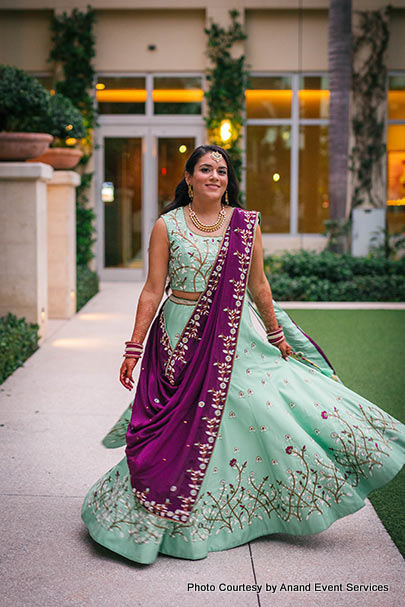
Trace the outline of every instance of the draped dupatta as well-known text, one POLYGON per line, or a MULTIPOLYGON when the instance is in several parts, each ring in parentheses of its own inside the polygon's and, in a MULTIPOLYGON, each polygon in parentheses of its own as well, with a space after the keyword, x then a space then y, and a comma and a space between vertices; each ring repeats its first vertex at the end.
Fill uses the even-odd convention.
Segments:
POLYGON ((126 435, 126 454, 133 491, 140 503, 150 512, 166 519, 186 523, 196 500, 212 454, 219 429, 231 378, 258 217, 258 212, 235 208, 223 239, 205 289, 201 295, 176 345, 172 348, 165 327, 163 303, 152 325, 145 349, 130 421, 126 435))

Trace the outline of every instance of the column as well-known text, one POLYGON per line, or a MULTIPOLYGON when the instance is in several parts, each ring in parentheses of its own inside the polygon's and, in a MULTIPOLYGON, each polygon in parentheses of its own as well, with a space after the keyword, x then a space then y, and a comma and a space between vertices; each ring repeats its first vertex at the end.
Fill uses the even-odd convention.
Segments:
POLYGON ((76 313, 76 193, 75 189, 80 183, 80 175, 74 171, 59 170, 54 172, 52 180, 48 184, 48 207, 47 230, 48 258, 48 312, 49 318, 68 319, 76 313))
POLYGON ((48 313, 47 272, 47 183, 52 177, 54 169, 45 163, 0 162, 0 315, 5 316, 9 311, 19 317, 24 317, 27 322, 38 323, 40 339, 44 338, 48 313))

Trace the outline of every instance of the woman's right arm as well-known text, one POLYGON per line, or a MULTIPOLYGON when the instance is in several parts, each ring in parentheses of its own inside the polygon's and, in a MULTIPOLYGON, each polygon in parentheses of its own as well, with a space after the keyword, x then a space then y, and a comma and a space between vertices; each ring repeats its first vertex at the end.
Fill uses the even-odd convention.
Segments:
MULTIPOLYGON (((158 308, 160 302, 163 296, 168 271, 169 251, 169 240, 166 226, 163 218, 159 218, 156 222, 152 230, 149 243, 149 260, 148 275, 138 301, 134 328, 130 340, 142 344, 144 340, 158 308)), ((137 359, 129 358, 125 358, 120 369, 120 382, 131 391, 133 384, 132 372, 137 362, 137 359)))

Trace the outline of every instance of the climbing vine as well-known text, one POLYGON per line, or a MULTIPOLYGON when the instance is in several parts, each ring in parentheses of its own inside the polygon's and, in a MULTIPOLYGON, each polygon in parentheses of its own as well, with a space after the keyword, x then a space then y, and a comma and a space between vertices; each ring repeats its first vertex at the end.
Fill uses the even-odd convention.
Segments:
POLYGON ((213 22, 205 31, 208 37, 207 54, 211 62, 211 66, 206 73, 209 87, 205 94, 207 101, 208 110, 205 119, 208 131, 209 141, 228 149, 239 181, 242 175, 242 159, 241 138, 244 121, 245 95, 248 79, 248 72, 244 55, 234 58, 230 52, 235 43, 245 40, 247 37, 238 21, 239 13, 236 9, 229 11, 231 19, 231 25, 226 29, 213 22))
POLYGON ((352 136, 353 142, 349 158, 349 168, 352 173, 352 209, 362 204, 375 207, 384 207, 386 192, 385 159, 386 146, 385 141, 387 85, 387 70, 385 62, 385 56, 389 40, 389 28, 388 21, 392 7, 388 6, 381 10, 356 12, 353 31, 352 107, 352 136))
POLYGON ((94 34, 95 12, 91 7, 87 5, 87 11, 81 11, 76 8, 68 14, 54 15, 51 24, 52 39, 53 47, 50 53, 49 61, 55 62, 55 89, 57 93, 61 93, 70 99, 83 115, 86 131, 86 136, 81 142, 81 147, 84 153, 79 164, 79 169, 81 173, 81 183, 76 190, 76 222, 77 244, 77 266, 86 266, 94 256, 92 249, 95 231, 94 222, 96 214, 88 205, 88 193, 94 173, 85 171, 93 151, 93 130, 96 124, 96 111, 93 98, 89 92, 93 90, 95 73, 92 63, 95 53, 95 38, 94 34))

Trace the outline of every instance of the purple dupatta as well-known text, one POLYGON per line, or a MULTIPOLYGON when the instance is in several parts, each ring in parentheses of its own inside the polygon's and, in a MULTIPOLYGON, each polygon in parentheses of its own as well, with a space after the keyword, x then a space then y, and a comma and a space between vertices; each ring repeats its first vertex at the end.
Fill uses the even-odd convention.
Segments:
POLYGON ((165 327, 163 303, 152 325, 145 349, 130 421, 126 436, 126 453, 133 492, 141 504, 150 512, 166 519, 186 523, 196 500, 214 448, 229 388, 253 248, 258 212, 235 208, 210 274, 205 291, 201 295, 176 345, 172 348, 165 327))

